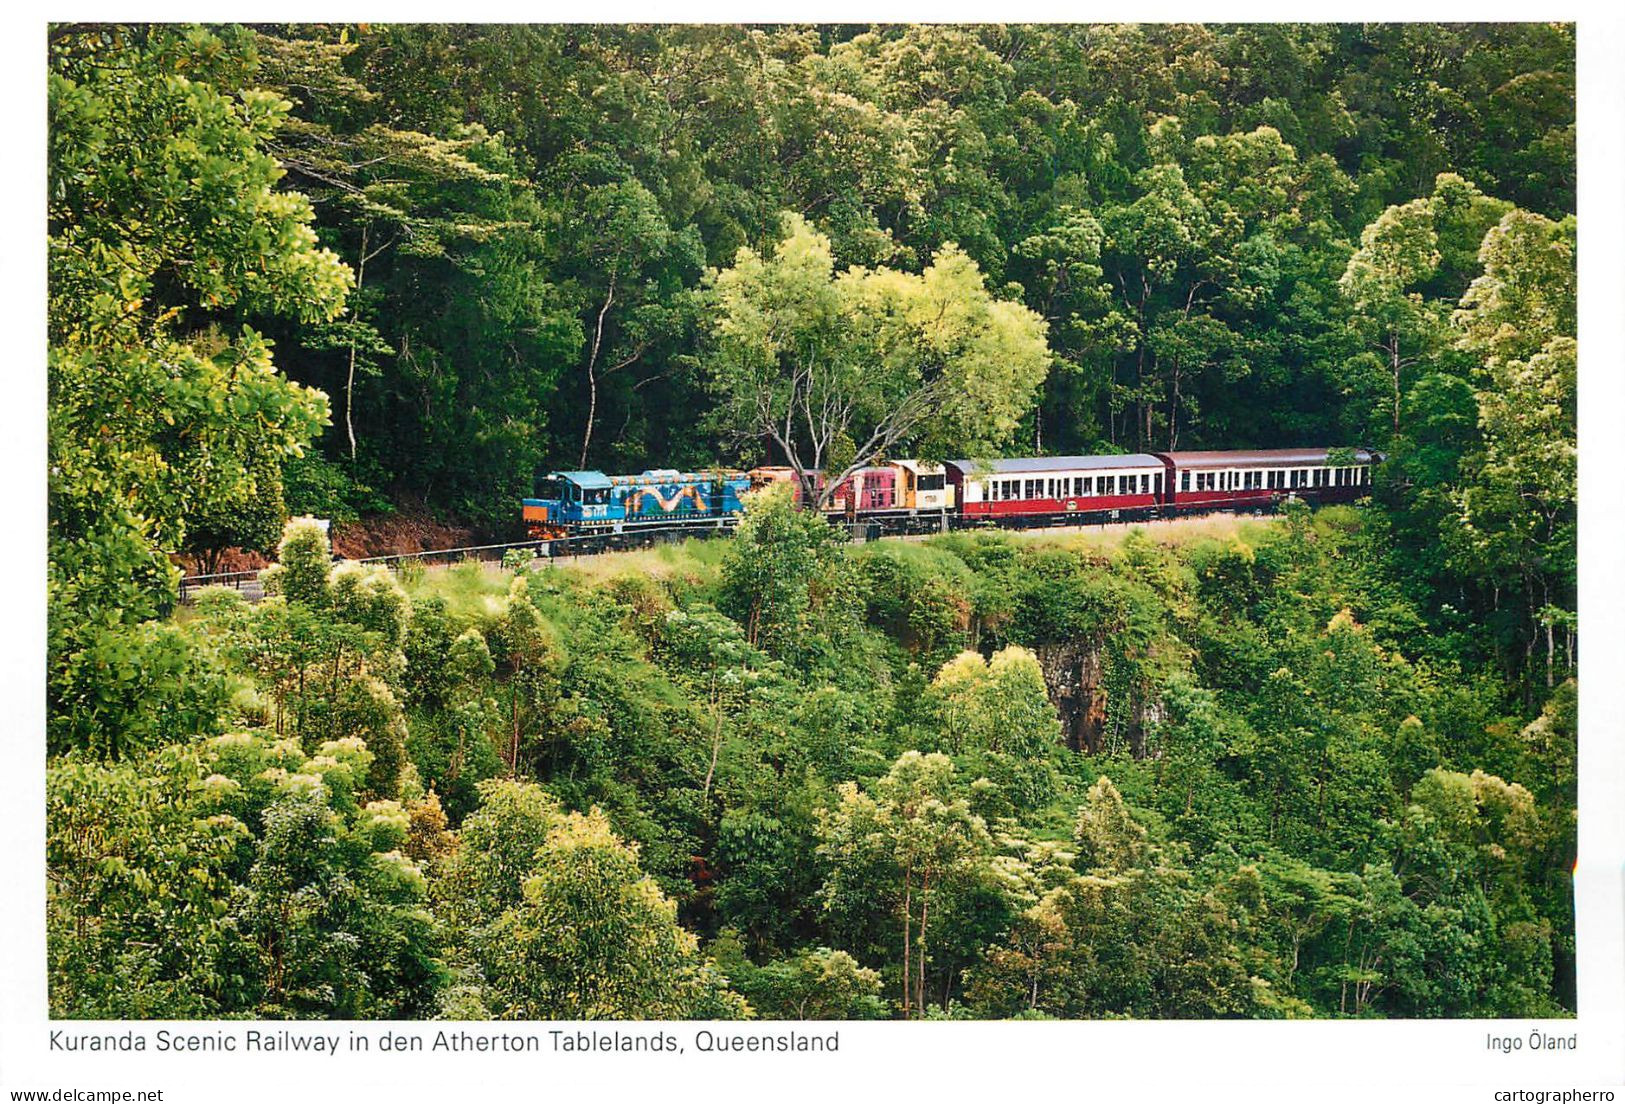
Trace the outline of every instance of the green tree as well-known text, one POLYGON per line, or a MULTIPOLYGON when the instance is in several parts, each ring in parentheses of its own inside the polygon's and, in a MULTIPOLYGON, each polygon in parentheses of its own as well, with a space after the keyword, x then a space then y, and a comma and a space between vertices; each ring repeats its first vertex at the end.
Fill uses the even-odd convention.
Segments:
POLYGON ((982 819, 971 812, 967 799, 954 793, 952 763, 946 756, 910 751, 901 756, 875 785, 872 797, 850 782, 840 786, 838 803, 820 821, 820 852, 830 864, 831 872, 821 892, 827 910, 841 911, 859 907, 862 900, 874 901, 869 888, 877 881, 887 885, 886 897, 894 902, 902 927, 901 1009, 905 1019, 923 1013, 933 907, 941 912, 944 899, 969 882, 992 845, 982 819))
MULTIPOLYGON (((166 557, 187 547, 188 526, 197 520, 196 541, 258 541, 257 503, 279 496, 279 464, 300 452, 327 419, 324 396, 288 382, 273 365, 267 340, 248 328, 228 333, 231 309, 244 306, 313 322, 338 312, 351 276, 333 253, 317 246, 307 201, 273 188, 281 171, 265 149, 288 104, 263 91, 221 92, 216 84, 237 85, 244 62, 242 36, 180 27, 82 29, 59 26, 50 38, 48 442, 50 454, 49 690, 56 746, 86 745, 98 729, 146 731, 139 714, 186 708, 178 684, 137 673, 177 669, 177 639, 141 626, 173 600, 176 573, 166 557)), ((96 742, 117 754, 122 737, 96 742)))
POLYGON ((1512 211, 1485 235, 1480 256, 1485 273, 1468 288, 1456 317, 1459 347, 1481 365, 1476 377, 1481 446, 1465 457, 1457 499, 1462 524, 1453 546, 1462 569, 1499 589, 1522 591, 1526 669, 1537 640, 1544 637, 1546 687, 1551 688, 1572 665, 1576 623, 1575 583, 1577 515, 1575 224, 1572 218, 1559 223, 1522 211, 1512 211), (1565 641, 1565 660, 1558 658, 1559 633, 1565 641))
POLYGON ((786 216, 786 236, 769 257, 745 248, 712 282, 715 299, 714 346, 707 360, 723 426, 740 440, 769 440, 792 466, 809 500, 823 505, 843 478, 908 442, 922 455, 989 454, 1008 438, 1049 366, 1044 323, 1022 306, 990 298, 974 263, 958 250, 946 247, 919 276, 886 269, 852 268, 836 277, 829 241, 796 216, 786 216), (827 470, 829 477, 822 489, 815 488, 812 475, 827 470))
POLYGON ((1443 342, 1448 310, 1431 292, 1440 277, 1461 279, 1463 246, 1476 240, 1511 205, 1481 195, 1473 185, 1451 173, 1439 175, 1432 196, 1389 208, 1361 232, 1361 246, 1349 260, 1339 286, 1367 340, 1380 351, 1391 388, 1389 401, 1393 436, 1400 435, 1405 372, 1423 358, 1437 355, 1443 342))
POLYGON ((48 772, 48 932, 53 1010, 69 1017, 410 1017, 426 1015, 442 982, 437 930, 423 907, 428 884, 422 868, 401 853, 408 840, 409 815, 396 802, 357 803, 372 758, 358 740, 330 742, 308 756, 294 744, 265 733, 241 732, 108 765, 73 756, 56 760, 48 772))
POLYGON ((636 848, 617 839, 602 813, 567 814, 535 784, 491 781, 481 786, 486 805, 466 821, 442 886, 444 906, 463 949, 481 968, 485 981, 485 1004, 497 1018, 635 1019, 652 1018, 744 1018, 750 1007, 729 989, 710 961, 699 957, 696 938, 677 923, 675 906, 639 867, 636 848))
POLYGON ((847 563, 837 552, 843 535, 817 514, 796 510, 786 494, 767 492, 751 500, 722 564, 722 608, 743 626, 747 643, 776 656, 791 656, 810 647, 809 636, 843 630, 856 601, 847 563))
POLYGON ((1029 650, 1013 645, 1001 649, 987 662, 978 653, 966 652, 943 666, 926 692, 927 709, 933 709, 943 748, 963 757, 970 770, 985 770, 1012 807, 1025 813, 1045 805, 1053 795, 1055 784, 1052 760, 1062 746, 1059 720, 1050 702, 1038 660, 1029 650))

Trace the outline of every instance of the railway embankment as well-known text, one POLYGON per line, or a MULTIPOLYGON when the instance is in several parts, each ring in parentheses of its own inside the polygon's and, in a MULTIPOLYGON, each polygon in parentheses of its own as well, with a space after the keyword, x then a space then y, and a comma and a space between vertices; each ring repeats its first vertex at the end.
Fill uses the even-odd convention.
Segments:
MULTIPOLYGON (((530 553, 546 563, 613 576, 634 567, 658 574, 661 562, 674 562, 671 545, 622 549, 573 548, 568 540, 466 544, 359 555, 345 553, 379 546, 374 542, 334 540, 335 558, 382 564, 393 569, 415 564, 414 570, 435 571, 474 561, 498 568, 507 556, 530 553)), ((1161 542, 1176 545, 1199 539, 1240 535, 1250 527, 1273 525, 1279 515, 1242 516, 1216 513, 1175 518, 1024 529, 990 529, 1024 540, 1091 545, 1106 550, 1114 547, 1135 529, 1145 530, 1161 542)), ((258 602, 264 595, 257 575, 264 563, 208 574, 184 575, 179 598, 186 604, 205 586, 220 585, 237 589, 250 601, 258 602)), ((920 543, 936 539, 940 534, 882 535, 875 540, 920 543)), ((725 539, 726 529, 712 537, 685 536, 677 547, 691 547, 725 539)), ((422 541, 425 531, 413 528, 410 542, 422 541)), ((475 531, 452 529, 451 533, 470 534, 475 531)))

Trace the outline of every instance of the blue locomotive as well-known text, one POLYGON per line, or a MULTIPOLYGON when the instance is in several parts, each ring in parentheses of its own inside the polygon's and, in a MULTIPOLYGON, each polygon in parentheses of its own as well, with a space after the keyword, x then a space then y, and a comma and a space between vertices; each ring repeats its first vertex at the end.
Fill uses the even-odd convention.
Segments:
POLYGON ((523 521, 532 540, 595 533, 618 533, 660 527, 694 527, 736 519, 743 512, 741 497, 751 485, 744 473, 716 472, 685 473, 672 469, 654 469, 635 475, 609 476, 597 471, 552 472, 537 479, 533 497, 523 500, 523 521))

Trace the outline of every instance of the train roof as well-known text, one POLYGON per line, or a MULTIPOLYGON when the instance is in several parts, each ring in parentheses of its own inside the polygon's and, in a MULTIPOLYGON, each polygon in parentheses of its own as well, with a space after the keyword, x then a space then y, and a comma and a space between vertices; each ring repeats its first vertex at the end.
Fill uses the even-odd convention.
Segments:
POLYGON ((1123 454, 1118 455, 1068 456, 999 459, 990 461, 975 461, 967 459, 951 460, 946 462, 967 475, 986 473, 997 474, 1086 470, 1162 468, 1162 461, 1152 454, 1123 454))
MULTIPOLYGON (((1304 466, 1324 465, 1333 449, 1321 447, 1277 449, 1173 452, 1161 454, 1181 469, 1304 466)), ((1365 448, 1348 449, 1354 463, 1371 463, 1378 459, 1376 454, 1365 448)))
POLYGON ((675 469, 650 469, 638 474, 615 475, 609 477, 613 484, 624 486, 643 485, 667 485, 677 483, 690 483, 723 480, 741 480, 747 477, 743 472, 720 469, 697 472, 686 472, 675 469))
POLYGON ((548 478, 556 478, 566 480, 584 488, 607 488, 612 486, 611 480, 600 471, 557 471, 549 474, 548 478))

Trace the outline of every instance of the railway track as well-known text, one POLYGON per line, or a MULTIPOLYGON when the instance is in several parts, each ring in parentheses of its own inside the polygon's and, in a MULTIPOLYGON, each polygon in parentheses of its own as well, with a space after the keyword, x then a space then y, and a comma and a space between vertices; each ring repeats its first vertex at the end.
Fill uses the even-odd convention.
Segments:
MULTIPOLYGON (((542 561, 564 564, 584 558, 694 538, 720 537, 732 532, 734 523, 702 526, 687 525, 544 540, 530 540, 360 558, 351 562, 380 564, 394 571, 406 562, 416 562, 430 569, 473 561, 492 563, 501 562, 511 551, 531 551, 542 561)), ((921 541, 946 531, 980 530, 1053 535, 1099 532, 1143 526, 1163 527, 1222 514, 1229 516, 1244 516, 1234 510, 1213 510, 1166 516, 1102 517, 1085 521, 1062 515, 1041 523, 1023 525, 961 524, 952 514, 943 519, 950 524, 938 525, 934 516, 926 526, 916 517, 908 525, 894 526, 872 521, 840 522, 856 544, 879 539, 921 541)), ((261 601, 265 594, 257 570, 185 576, 179 586, 179 602, 189 604, 201 588, 222 585, 240 591, 249 602, 261 601)))

